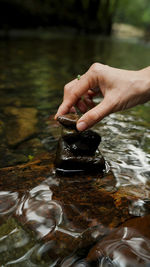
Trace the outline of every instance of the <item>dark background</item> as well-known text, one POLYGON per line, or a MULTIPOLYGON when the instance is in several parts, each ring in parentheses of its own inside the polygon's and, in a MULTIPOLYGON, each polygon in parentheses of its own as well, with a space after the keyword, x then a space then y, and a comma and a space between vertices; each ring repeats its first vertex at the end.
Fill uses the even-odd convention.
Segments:
POLYGON ((64 27, 77 30, 78 32, 91 33, 98 33, 108 35, 110 35, 112 31, 112 26, 114 22, 132 24, 139 27, 145 29, 143 30, 149 31, 150 19, 150 1, 148 0, 77 0, 64 0, 66 1, 58 0, 0 0, 0 29, 6 31, 13 29, 34 29, 41 28, 64 27))

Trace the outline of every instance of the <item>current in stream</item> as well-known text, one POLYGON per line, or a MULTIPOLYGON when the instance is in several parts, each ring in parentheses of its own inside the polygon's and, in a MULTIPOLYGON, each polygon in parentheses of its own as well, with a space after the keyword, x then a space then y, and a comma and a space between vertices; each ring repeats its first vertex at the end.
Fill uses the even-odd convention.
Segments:
POLYGON ((119 267, 150 266, 150 114, 150 102, 123 112, 112 114, 93 127, 102 137, 100 149, 109 166, 105 177, 98 176, 74 177, 59 177, 51 166, 55 155, 57 143, 60 136, 60 128, 52 119, 62 99, 64 85, 78 75, 83 73, 96 61, 116 67, 135 70, 150 65, 150 44, 141 41, 112 39, 99 37, 65 36, 54 35, 44 39, 15 39, 0 42, 0 134, 1 138, 0 149, 1 154, 0 161, 0 266, 19 266, 24 267, 49 266, 74 267, 99 266, 104 267, 108 266, 119 267))

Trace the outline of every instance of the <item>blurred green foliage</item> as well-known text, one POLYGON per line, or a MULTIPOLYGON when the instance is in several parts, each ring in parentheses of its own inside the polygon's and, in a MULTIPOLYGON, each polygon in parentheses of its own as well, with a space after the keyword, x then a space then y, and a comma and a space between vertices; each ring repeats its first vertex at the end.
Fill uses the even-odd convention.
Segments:
POLYGON ((123 23, 131 24, 133 25, 147 29, 150 28, 150 0, 120 0, 118 8, 116 13, 115 20, 116 22, 123 23))
POLYGON ((111 33, 112 27, 113 22, 125 23, 130 24, 148 29, 150 24, 150 0, 81 0, 67 0, 63 1, 59 0, 0 0, 1 7, 0 10, 0 28, 4 29, 17 28, 30 28, 58 26, 63 26, 78 29, 76 30, 88 33, 92 33, 96 32, 108 35, 111 33))
POLYGON ((106 34, 110 34, 111 32, 113 20, 115 13, 119 0, 67 0, 63 1, 59 0, 0 0, 1 5, 0 14, 0 24, 1 28, 10 27, 21 27, 30 28, 42 26, 42 27, 57 26, 67 26, 75 28, 81 31, 87 32, 97 32, 106 34))

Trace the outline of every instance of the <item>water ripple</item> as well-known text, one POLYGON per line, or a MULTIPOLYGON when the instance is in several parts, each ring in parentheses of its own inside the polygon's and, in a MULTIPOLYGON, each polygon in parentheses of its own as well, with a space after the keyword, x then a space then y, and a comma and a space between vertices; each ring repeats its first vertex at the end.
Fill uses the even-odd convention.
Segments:
POLYGON ((100 148, 103 154, 107 159, 112 168, 116 178, 117 182, 117 186, 124 185, 135 184, 139 184, 141 183, 146 184, 150 178, 150 175, 144 175, 150 172, 150 154, 145 151, 145 140, 149 140, 150 138, 149 130, 142 125, 137 125, 135 120, 133 116, 127 115, 126 116, 119 114, 113 114, 106 118, 103 123, 100 123, 94 127, 102 136, 102 142, 100 148))
POLYGON ((18 194, 17 192, 1 191, 0 192, 0 215, 4 215, 12 213, 15 209, 17 205, 18 201, 18 194))
POLYGON ((60 204, 56 201, 52 200, 52 192, 49 187, 48 185, 42 184, 41 184, 30 191, 28 195, 24 196, 20 202, 20 205, 19 205, 16 213, 21 216, 22 216, 22 220, 30 226, 37 233, 39 238, 42 238, 49 234, 53 232, 57 226, 61 223, 62 219, 62 209, 60 204))

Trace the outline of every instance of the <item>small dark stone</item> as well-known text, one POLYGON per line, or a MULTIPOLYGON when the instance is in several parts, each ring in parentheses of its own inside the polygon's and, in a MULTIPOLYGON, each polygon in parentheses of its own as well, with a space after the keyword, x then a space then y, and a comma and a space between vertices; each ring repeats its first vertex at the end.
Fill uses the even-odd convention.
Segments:
POLYGON ((72 113, 64 115, 61 116, 58 116, 57 119, 61 125, 65 126, 64 127, 77 130, 76 128, 76 124, 79 118, 80 117, 76 114, 72 113))
POLYGON ((97 133, 90 130, 87 130, 87 131, 79 133, 79 134, 74 142, 75 143, 70 144, 70 149, 73 154, 78 156, 79 155, 84 155, 93 156, 95 154, 96 148, 97 150, 99 143, 100 145, 101 138, 97 133))

